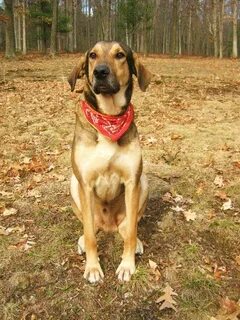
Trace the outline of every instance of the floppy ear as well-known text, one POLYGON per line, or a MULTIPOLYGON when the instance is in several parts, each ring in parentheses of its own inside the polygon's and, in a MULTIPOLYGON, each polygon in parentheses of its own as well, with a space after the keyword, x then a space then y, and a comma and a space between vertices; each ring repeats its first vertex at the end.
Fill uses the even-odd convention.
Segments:
POLYGON ((77 79, 79 79, 83 77, 86 73, 87 65, 87 53, 83 56, 85 57, 81 57, 79 63, 73 69, 71 73, 68 78, 68 81, 70 85, 71 89, 71 91, 74 91, 77 79))
POLYGON ((137 77, 139 86, 141 90, 145 92, 147 88, 150 83, 152 77, 152 73, 146 69, 140 61, 135 52, 133 55, 134 65, 135 67, 133 72, 136 76, 137 77))

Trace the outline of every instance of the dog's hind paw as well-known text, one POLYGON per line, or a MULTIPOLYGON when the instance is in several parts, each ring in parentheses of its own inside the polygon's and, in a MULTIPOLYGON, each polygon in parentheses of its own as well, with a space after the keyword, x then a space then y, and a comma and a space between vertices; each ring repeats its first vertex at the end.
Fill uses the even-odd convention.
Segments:
POLYGON ((84 278, 88 281, 93 284, 99 282, 100 280, 101 282, 104 277, 104 276, 103 272, 99 263, 93 266, 90 266, 86 265, 84 274, 84 278))
POLYGON ((117 275, 119 280, 122 281, 130 281, 132 274, 134 274, 136 268, 135 267, 135 263, 133 262, 125 261, 123 259, 119 266, 116 272, 117 275))
POLYGON ((84 252, 85 254, 85 244, 84 237, 83 235, 81 236, 80 237, 78 241, 78 252, 81 256, 84 252))
POLYGON ((137 243, 136 247, 135 254, 142 255, 144 251, 143 246, 143 245, 140 239, 137 238, 137 243))

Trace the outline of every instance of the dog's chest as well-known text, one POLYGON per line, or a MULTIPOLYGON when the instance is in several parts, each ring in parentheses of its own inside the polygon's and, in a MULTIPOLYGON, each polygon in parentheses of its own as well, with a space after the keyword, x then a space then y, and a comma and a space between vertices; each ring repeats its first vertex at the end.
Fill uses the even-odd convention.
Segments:
POLYGON ((121 147, 116 143, 110 141, 106 138, 102 137, 95 146, 89 146, 85 144, 78 144, 75 146, 74 161, 80 173, 84 183, 91 186, 102 200, 110 201, 120 193, 122 184, 124 184, 128 178, 132 175, 134 176, 141 159, 141 153, 137 142, 132 145, 125 148, 121 147))

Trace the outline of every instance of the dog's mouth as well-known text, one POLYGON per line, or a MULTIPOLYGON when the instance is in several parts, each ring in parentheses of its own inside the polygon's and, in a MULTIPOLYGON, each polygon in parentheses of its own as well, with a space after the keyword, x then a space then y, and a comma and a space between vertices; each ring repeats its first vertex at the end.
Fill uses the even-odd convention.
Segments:
POLYGON ((107 81, 101 81, 94 79, 93 84, 93 89, 96 94, 111 95, 116 94, 120 89, 120 85, 116 82, 110 83, 107 81))

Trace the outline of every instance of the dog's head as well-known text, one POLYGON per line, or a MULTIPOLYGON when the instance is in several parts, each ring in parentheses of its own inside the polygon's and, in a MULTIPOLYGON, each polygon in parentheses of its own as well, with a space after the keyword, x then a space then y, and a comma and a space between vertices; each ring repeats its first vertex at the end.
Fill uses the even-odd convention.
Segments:
POLYGON ((110 95, 114 95, 123 87, 127 87, 128 85, 132 85, 132 76, 134 75, 137 77, 139 86, 142 91, 146 90, 150 82, 152 74, 141 64, 136 54, 126 45, 116 42, 107 42, 103 41, 97 43, 88 51, 85 54, 80 60, 77 66, 73 70, 68 79, 72 91, 74 90, 77 79, 86 76, 87 81, 92 90, 95 94, 110 95))

